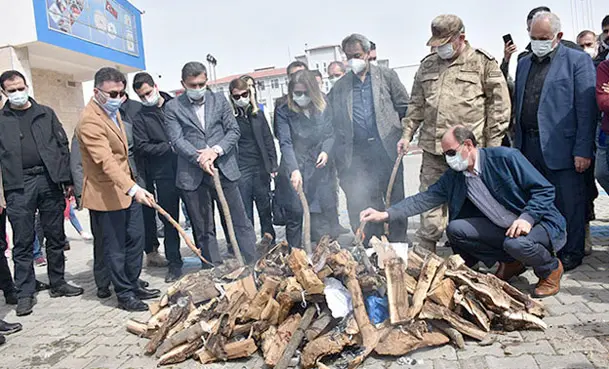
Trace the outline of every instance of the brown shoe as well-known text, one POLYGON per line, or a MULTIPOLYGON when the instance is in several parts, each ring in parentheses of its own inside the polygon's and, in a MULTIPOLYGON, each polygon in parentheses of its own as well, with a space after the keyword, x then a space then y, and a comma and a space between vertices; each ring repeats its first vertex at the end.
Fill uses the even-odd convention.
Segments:
POLYGON ((558 268, 553 271, 548 277, 544 279, 540 279, 534 291, 534 296, 540 298, 552 296, 558 293, 560 289, 560 282, 564 271, 562 263, 559 259, 558 261, 558 268))
POLYGON ((526 271, 526 267, 522 263, 518 261, 506 263, 500 263, 498 268, 495 274, 496 277, 505 281, 509 281, 512 278, 520 275, 526 271))

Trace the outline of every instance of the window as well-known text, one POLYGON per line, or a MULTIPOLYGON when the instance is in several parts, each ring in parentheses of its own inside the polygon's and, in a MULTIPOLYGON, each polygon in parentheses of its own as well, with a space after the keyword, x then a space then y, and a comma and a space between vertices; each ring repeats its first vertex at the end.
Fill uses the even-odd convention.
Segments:
POLYGON ((319 70, 319 63, 316 63, 316 70, 319 70))
POLYGON ((257 83, 258 89, 260 91, 264 91, 265 89, 265 85, 264 81, 259 81, 261 82, 257 83))
POLYGON ((278 79, 275 79, 271 80, 271 88, 274 89, 278 89, 279 87, 279 81, 278 79))
POLYGON ((327 64, 325 61, 323 64, 323 69, 322 73, 326 73, 325 72, 327 69, 327 64))

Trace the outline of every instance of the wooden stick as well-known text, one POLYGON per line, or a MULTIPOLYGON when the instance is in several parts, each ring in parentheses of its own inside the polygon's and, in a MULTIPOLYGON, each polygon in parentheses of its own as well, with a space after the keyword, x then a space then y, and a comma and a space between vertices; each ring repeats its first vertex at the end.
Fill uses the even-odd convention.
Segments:
POLYGON ((305 312, 300 322, 299 326, 292 336, 288 344, 285 349, 281 358, 275 366, 275 369, 286 369, 289 365, 291 359, 303 340, 305 334, 305 330, 308 328, 312 321, 316 312, 316 308, 314 305, 310 305, 305 312))
POLYGON ((229 235, 228 235, 234 251, 235 257, 242 267, 245 265, 244 260, 241 254, 239 246, 236 239, 232 218, 230 214, 230 210, 221 185, 220 176, 218 169, 214 168, 213 182, 218 196, 218 198, 222 207, 228 230, 229 235))
MULTIPOLYGON (((388 185, 385 202, 385 208, 388 209, 391 205, 391 198, 394 185, 398 172, 399 168, 404 156, 404 153, 400 153, 397 158, 392 171, 388 185)), ((385 235, 389 236, 389 224, 385 223, 384 227, 385 235)))
POLYGON ((214 266, 214 265, 203 257, 200 250, 196 246, 189 237, 184 230, 175 219, 156 202, 152 202, 152 206, 158 213, 166 218, 173 226, 178 232, 184 240, 189 248, 200 258, 200 260, 209 265, 214 266))
POLYGON ((304 248, 308 255, 312 255, 311 241, 310 216, 310 211, 308 203, 303 188, 302 182, 297 189, 298 196, 302 205, 303 211, 303 233, 304 231, 303 240, 304 248))
POLYGON ((356 243, 356 247, 359 251, 360 256, 361 254, 362 261, 368 273, 375 274, 376 272, 371 262, 366 253, 365 248, 363 242, 365 238, 365 234, 364 230, 368 222, 361 222, 360 225, 356 231, 355 238, 356 243))

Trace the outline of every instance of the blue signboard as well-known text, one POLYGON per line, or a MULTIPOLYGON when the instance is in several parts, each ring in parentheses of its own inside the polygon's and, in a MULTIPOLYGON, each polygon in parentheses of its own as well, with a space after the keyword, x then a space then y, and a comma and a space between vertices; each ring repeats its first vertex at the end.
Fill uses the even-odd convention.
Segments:
POLYGON ((36 20, 36 28, 39 41, 51 44, 100 58, 109 60, 141 69, 145 69, 140 12, 126 0, 33 0, 36 20))

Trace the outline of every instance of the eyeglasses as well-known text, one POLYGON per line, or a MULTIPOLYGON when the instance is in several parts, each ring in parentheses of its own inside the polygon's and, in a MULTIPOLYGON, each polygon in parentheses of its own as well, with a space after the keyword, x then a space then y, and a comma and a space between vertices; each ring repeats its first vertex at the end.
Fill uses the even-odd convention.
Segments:
POLYGON ((21 92, 26 91, 24 90, 28 87, 19 87, 21 88, 17 88, 7 89, 6 92, 10 94, 18 91, 21 92))
POLYGON ((293 91, 293 94, 298 97, 300 97, 304 95, 307 96, 309 96, 309 92, 307 91, 293 91))
POLYGON ((241 94, 233 94, 232 97, 235 100, 239 100, 241 98, 248 98, 249 96, 249 91, 247 91, 241 94))
POLYGON ((443 153, 446 157, 455 157, 453 156, 457 155, 457 151, 461 146, 460 144, 456 149, 452 149, 448 150, 443 153))
POLYGON ((119 91, 114 91, 106 92, 108 91, 99 90, 103 93, 107 95, 111 98, 113 99, 119 97, 123 97, 126 95, 126 91, 125 90, 119 91))

